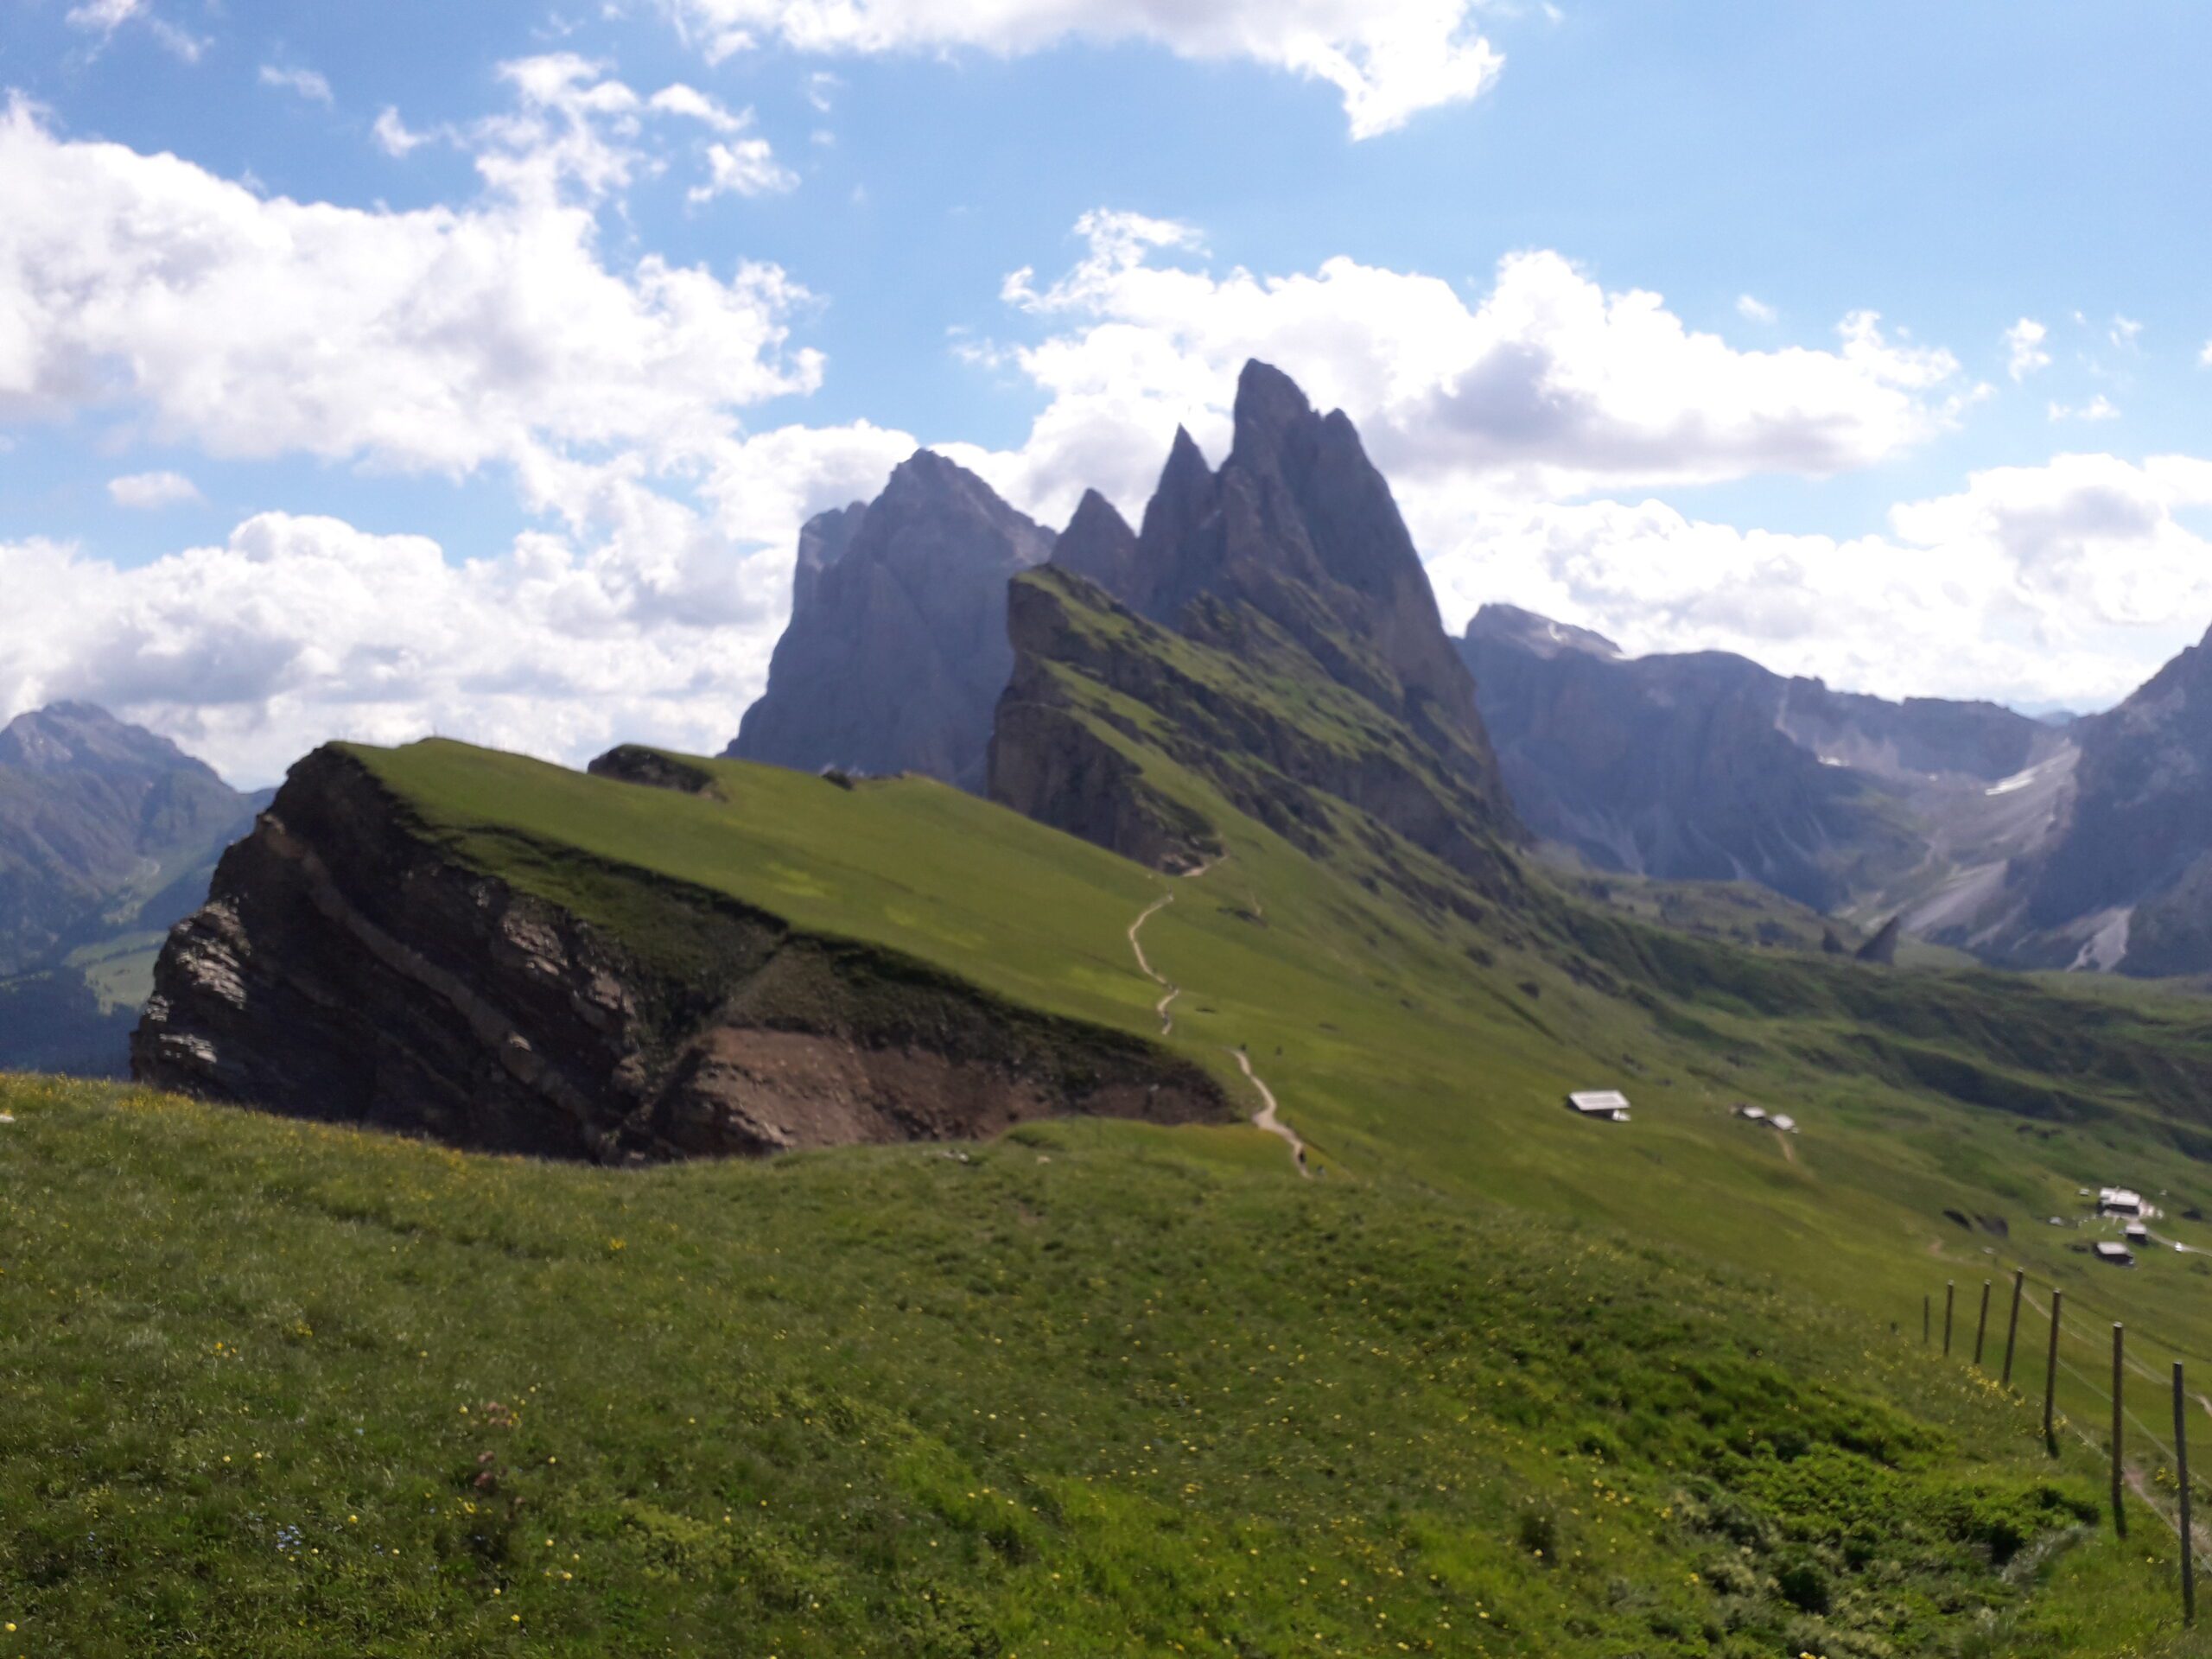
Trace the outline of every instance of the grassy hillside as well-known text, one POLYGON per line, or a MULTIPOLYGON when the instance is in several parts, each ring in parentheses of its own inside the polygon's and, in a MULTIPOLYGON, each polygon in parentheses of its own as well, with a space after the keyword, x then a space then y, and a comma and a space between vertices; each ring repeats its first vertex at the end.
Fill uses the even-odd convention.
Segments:
MULTIPOLYGON (((2107 1324, 2136 1331, 2137 1471, 2159 1492, 2162 1367, 2177 1353, 2212 1381, 2206 1257, 2161 1253, 2129 1274, 2092 1266, 2078 1186, 2125 1179, 2160 1196, 2162 1235, 2212 1250, 2202 1096, 2212 1044, 2201 1001, 2139 988, 1870 969, 1668 934, 1535 882, 1524 904, 1423 904, 1452 873, 1345 807, 1324 859, 1292 846, 1152 746, 1110 694, 1072 686, 1151 787, 1212 823, 1229 855, 1202 876, 1171 880, 926 781, 830 782, 711 761, 712 798, 644 789, 441 742, 359 754, 450 855, 680 963, 688 943, 654 885, 713 888, 818 932, 904 952, 1023 1004, 1159 1039, 1243 1091, 1240 1046, 1314 1151, 1314 1181, 1257 1132, 1061 1122, 963 1154, 925 1147, 621 1174, 469 1157, 116 1091, 8 1084, 0 1145, 0 1571, 23 1653, 712 1652, 781 1653, 2177 1653, 2171 1535, 2140 1503, 2125 1548, 2094 1523, 2107 1324), (1980 1281, 2018 1264, 2067 1293, 2062 1461, 2043 1456, 2035 1411, 1964 1364, 1980 1281), (1948 1363, 1918 1346, 1919 1306, 1959 1281, 1961 1351, 1948 1363), (1582 1124, 1558 1108, 1567 1088, 1612 1084, 1636 1101, 1629 1126, 1582 1124), (1142 931, 1150 963, 1181 989, 1165 1038, 1128 929, 1169 894, 1142 931), (1804 1132, 1789 1141, 1733 1116, 1739 1101, 1794 1112, 1804 1132)), ((2040 1289, 2023 1337, 2041 1352, 2040 1289)))

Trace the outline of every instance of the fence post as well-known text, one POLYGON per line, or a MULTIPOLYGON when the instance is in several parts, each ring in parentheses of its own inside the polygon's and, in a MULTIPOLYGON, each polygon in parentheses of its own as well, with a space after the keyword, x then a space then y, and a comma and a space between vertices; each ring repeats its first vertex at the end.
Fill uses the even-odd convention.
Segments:
POLYGON ((2122 1440, 2123 1426, 2123 1358, 2124 1327, 2117 1321, 2113 1325, 2112 1409, 2110 1476, 2111 1498, 2116 1536, 2125 1539, 2126 1532, 2123 1498, 2122 1440))
POLYGON ((1951 1351, 1952 1343, 1953 1316, 1955 1287, 1955 1281, 1947 1281, 1946 1300, 1946 1314, 1944 1328, 1942 1350, 1944 1356, 1948 1357, 1951 1351))
POLYGON ((2173 1415, 2176 1440, 2177 1471, 2179 1486, 2179 1529, 2184 1626, 2193 1626, 2195 1611, 2195 1587, 2190 1491, 2188 1471, 2185 1393, 2183 1362, 2176 1360, 2173 1364, 2173 1415))
POLYGON ((1973 1363, 1979 1369, 1982 1366, 1992 1286, 1990 1281, 1985 1280, 1982 1287, 1973 1363))
POLYGON ((2046 1375, 2046 1394, 2044 1413, 2044 1427, 2048 1455, 2056 1458, 2058 1450, 2055 1432, 2055 1388, 2063 1297, 2063 1292, 2054 1288, 2051 1293, 2050 1318, 2046 1375))
POLYGON ((2018 1328, 2024 1292, 2024 1268, 2016 1269, 2008 1322, 2004 1363, 2001 1379, 2002 1384, 2009 1389, 2013 1366, 2018 1328))

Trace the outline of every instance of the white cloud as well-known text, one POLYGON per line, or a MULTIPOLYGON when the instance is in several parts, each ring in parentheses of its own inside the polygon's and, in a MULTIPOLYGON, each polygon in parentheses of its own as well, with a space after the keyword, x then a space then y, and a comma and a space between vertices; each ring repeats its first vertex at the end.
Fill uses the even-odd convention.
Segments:
POLYGON ((2118 418, 2121 411, 2102 394, 2095 394, 2086 403, 2078 406, 2068 405, 2054 401, 2048 405, 2049 418, 2054 422, 2070 420, 2098 422, 2118 418))
POLYGON ((111 499, 118 505, 133 510, 156 510, 170 505, 201 503, 205 499, 190 479, 175 471, 161 471, 113 478, 106 486, 111 499))
POLYGON ((309 100, 328 105, 334 102, 333 92, 327 78, 309 68, 265 64, 260 67, 258 79, 262 85, 289 92, 309 100))
POLYGON ((709 180, 689 191, 689 199, 696 205, 728 193, 750 197, 786 192, 797 187, 798 176, 778 162, 767 141, 756 137, 709 145, 707 154, 710 169, 709 180))
POLYGON ((2212 623, 2212 543, 2181 523, 2179 513, 2212 505, 2212 463, 2171 456, 2133 463, 2108 455, 2068 454, 2040 466, 1978 472, 1955 493, 1894 508, 1885 532, 1850 539, 1766 532, 1692 520, 1658 501, 1535 506, 1465 521, 1421 525, 1445 615, 1456 630, 1481 602, 1500 599, 1605 632, 1630 651, 1738 651, 1783 672, 1818 675, 1845 689, 2102 707, 2126 695, 2212 623))
POLYGON ((626 455, 634 477, 690 466, 733 436, 742 407, 817 384, 819 356, 787 346, 789 320, 809 297, 776 266, 741 262, 725 275, 649 255, 620 270, 604 258, 591 207, 564 198, 564 186, 588 196, 628 164, 593 155, 567 112, 612 98, 559 74, 532 83, 516 129, 486 136, 487 174, 506 186, 477 205, 395 213, 265 199, 176 158, 55 137, 20 102, 0 117, 0 420, 57 416, 92 406, 117 412, 143 435, 234 458, 302 454, 406 472, 461 475, 499 462, 514 467, 533 507, 580 508, 560 493, 582 464, 626 455))
POLYGON ((2045 325, 2024 316, 2004 332, 2008 372, 2014 383, 2021 382, 2029 375, 2050 365, 2052 358, 2044 347, 2049 334, 2045 325))
POLYGON ((373 135, 379 147, 391 156, 403 159, 417 149, 436 141, 437 134, 428 132, 416 132, 407 127, 396 107, 387 106, 379 114, 373 125, 373 135))
POLYGON ((1763 325, 1771 325, 1778 321, 1778 313, 1776 308, 1747 293, 1739 296, 1736 302, 1736 310, 1746 321, 1763 325))
POLYGON ((1745 351, 1685 326, 1655 293, 1608 290, 1558 253, 1532 251, 1502 260, 1491 291, 1471 302, 1446 281, 1332 257, 1313 272, 1276 276, 1208 270, 1195 231, 1172 222, 1102 211, 1078 224, 1087 255, 1049 286, 1025 269, 1007 280, 1006 299, 1037 318, 1072 326, 1014 352, 1014 359, 1052 398, 1021 452, 970 457, 1025 506, 1057 518, 1088 483, 1129 505, 1141 503, 1178 423, 1218 454, 1237 370, 1248 357, 1271 360, 1299 379, 1319 404, 1345 409, 1402 493, 1443 492, 1470 511, 1479 500, 1550 499, 1605 489, 1716 481, 1768 472, 1828 474, 1891 457, 1948 426, 1971 392, 1956 390, 1956 359, 1886 333, 1871 313, 1844 318, 1834 347, 1745 351))
POLYGON ((2114 347, 2125 350, 2134 350, 2138 346, 2145 325, 2139 321, 2129 318, 2122 315, 2115 315, 2107 332, 2107 338, 2114 347))
POLYGON ((967 48, 1011 56, 1040 51, 1070 41, 1146 41, 1196 60, 1243 59, 1326 82, 1338 90, 1355 139, 1393 130, 1422 111, 1475 99, 1497 79, 1503 58, 1476 27, 1477 0, 663 0, 664 6, 713 62, 772 41, 798 52, 829 54, 936 52, 967 48))
POLYGON ((148 0, 82 0, 67 11, 64 20, 73 28, 99 36, 102 46, 125 23, 142 23, 165 49, 187 63, 197 62, 209 42, 195 37, 156 14, 148 0))
POLYGON ((750 123, 753 112, 733 113, 711 96, 678 82, 663 89, 648 99, 648 107, 657 111, 696 120, 720 133, 729 134, 741 130, 750 123))

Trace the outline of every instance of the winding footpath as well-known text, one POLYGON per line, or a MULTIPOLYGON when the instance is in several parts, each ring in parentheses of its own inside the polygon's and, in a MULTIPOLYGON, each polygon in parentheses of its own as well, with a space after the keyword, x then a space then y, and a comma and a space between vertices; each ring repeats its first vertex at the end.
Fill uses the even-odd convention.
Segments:
MULTIPOLYGON (((1256 1090, 1263 1104, 1251 1120, 1255 1127, 1284 1141, 1289 1147, 1300 1176, 1311 1179, 1306 1142, 1280 1116, 1279 1104, 1271 1089, 1253 1068, 1248 1053, 1242 1048, 1231 1049, 1244 1075, 1256 1090)), ((1163 995, 1154 1010, 1161 1021, 1161 1036, 1172 1035, 1173 1026, 1172 1007, 1183 991, 1152 966, 1141 944, 1141 930, 1151 918, 1175 902, 1177 890, 1172 887, 1142 912, 1128 928, 1127 937, 1140 970, 1163 989, 1163 995)), ((1190 873, 1184 880, 1197 880, 1220 862, 1217 859, 1190 873)))

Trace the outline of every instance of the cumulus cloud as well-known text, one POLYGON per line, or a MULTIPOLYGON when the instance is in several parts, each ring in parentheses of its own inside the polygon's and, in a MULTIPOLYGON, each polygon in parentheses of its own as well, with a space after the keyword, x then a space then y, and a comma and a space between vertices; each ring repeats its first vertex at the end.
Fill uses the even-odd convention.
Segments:
POLYGON ((2008 372, 2015 384, 2024 380, 2029 375, 2050 365, 2052 358, 2044 347, 2049 333, 2044 324, 2024 316, 2004 333, 2008 372))
POLYGON ((1211 448, 1225 442, 1236 373, 1246 358, 1261 357, 1290 372, 1322 405, 1345 408, 1402 491, 1449 491, 1465 506, 1496 498, 1554 499, 1603 489, 1716 481, 1774 471, 1820 476, 1870 464, 1904 450, 1951 423, 1967 397, 1950 353, 1915 345, 1864 311, 1842 319, 1831 347, 1742 350, 1685 325, 1656 293, 1608 290, 1560 253, 1532 251, 1502 260, 1490 291, 1471 302, 1443 279, 1334 257, 1313 271, 1278 276, 1211 270, 1196 231, 1172 221, 1101 211, 1077 225, 1087 251, 1071 270, 1046 285, 1028 269, 1007 279, 1007 301, 1059 330, 1007 354, 1052 399, 1019 454, 976 459, 1027 505, 1058 515, 1087 482, 1127 503, 1140 502, 1179 422, 1211 448))
POLYGON ((1658 501, 1545 504, 1461 520, 1416 521, 1446 616, 1456 628, 1482 603, 1500 599, 1605 632, 1630 651, 1728 650, 1851 689, 2100 707, 2122 697, 2212 623, 2212 546, 2183 517, 2212 504, 2212 462, 2169 456, 2133 462, 2103 454, 2063 454, 2043 465, 1974 473, 1960 492, 1893 508, 1883 532, 1850 539, 1769 532, 1694 520, 1658 501))
POLYGON ((199 503, 205 499, 190 478, 174 471, 160 471, 113 478, 107 485, 108 494, 118 505, 134 510, 156 510, 170 505, 199 503))
POLYGON ((1196 60, 1243 59, 1325 82, 1338 90, 1355 139, 1394 130, 1421 111, 1474 99, 1494 84, 1503 58, 1476 27, 1478 0, 985 0, 980 4, 939 0, 663 0, 664 7, 714 62, 772 41, 805 54, 849 54, 975 49, 1006 55, 1035 53, 1070 41, 1145 41, 1196 60))
POLYGON ((1747 293, 1739 296, 1736 303, 1737 313, 1747 321, 1764 325, 1770 325, 1777 321, 1779 314, 1776 308, 1747 293))
POLYGON ((817 384, 819 356, 789 346, 790 320, 809 296, 777 266, 741 262, 725 274, 649 255, 622 269, 602 255, 594 213, 560 185, 587 197, 623 165, 591 155, 570 114, 616 102, 588 81, 561 73, 522 75, 524 109, 496 139, 495 190, 474 206, 397 212, 267 199, 178 159, 57 137, 20 102, 0 118, 0 420, 60 416, 87 407, 114 410, 151 436, 237 458, 303 454, 400 471, 461 475, 498 462, 514 467, 534 507, 577 510, 557 493, 579 462, 622 453, 645 470, 686 466, 732 435, 743 407, 817 384))
POLYGON ((329 105, 334 102, 333 92, 327 78, 318 72, 308 68, 264 64, 259 69, 258 79, 262 85, 289 92, 311 101, 329 105))

